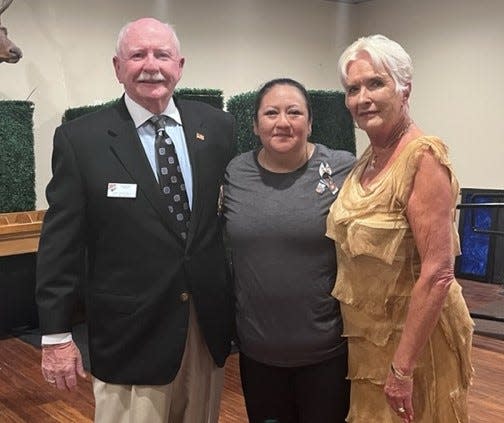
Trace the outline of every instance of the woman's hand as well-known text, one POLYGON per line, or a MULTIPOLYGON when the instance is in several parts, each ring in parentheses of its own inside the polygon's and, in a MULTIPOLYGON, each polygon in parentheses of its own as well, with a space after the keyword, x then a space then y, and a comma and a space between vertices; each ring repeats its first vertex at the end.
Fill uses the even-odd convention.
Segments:
POLYGON ((412 403, 413 381, 412 379, 406 379, 400 380, 390 372, 387 378, 384 390, 387 401, 390 406, 397 415, 401 418, 403 422, 408 423, 413 422, 414 415, 412 403))

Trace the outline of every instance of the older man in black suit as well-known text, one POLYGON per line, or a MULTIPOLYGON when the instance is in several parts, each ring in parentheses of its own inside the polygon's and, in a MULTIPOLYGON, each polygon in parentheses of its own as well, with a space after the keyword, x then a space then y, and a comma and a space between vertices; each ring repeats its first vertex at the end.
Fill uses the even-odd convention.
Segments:
POLYGON ((144 18, 126 25, 119 34, 114 65, 117 78, 124 86, 125 94, 118 104, 62 125, 54 132, 53 177, 47 188, 48 208, 39 246, 37 277, 37 299, 43 340, 42 371, 47 381, 60 389, 72 389, 77 383, 76 373, 84 377, 80 354, 71 337, 72 312, 78 296, 78 288, 86 267, 85 290, 91 368, 96 405, 95 420, 99 422, 217 422, 224 363, 229 352, 232 327, 232 286, 227 274, 223 242, 217 214, 218 193, 225 167, 234 154, 234 119, 228 114, 202 103, 172 99, 173 91, 181 76, 184 62, 176 34, 170 26, 152 18, 144 18))

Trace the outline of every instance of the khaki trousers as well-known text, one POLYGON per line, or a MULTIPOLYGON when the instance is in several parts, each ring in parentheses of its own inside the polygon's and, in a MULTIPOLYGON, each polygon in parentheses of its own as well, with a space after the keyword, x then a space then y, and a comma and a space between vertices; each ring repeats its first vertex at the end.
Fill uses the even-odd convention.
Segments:
POLYGON ((195 310, 191 301, 188 331, 185 348, 180 370, 174 380, 169 385, 121 385, 106 383, 93 377, 93 388, 96 406, 95 411, 95 423, 218 423, 220 400, 224 377, 224 369, 216 366, 209 352, 199 327, 195 310))

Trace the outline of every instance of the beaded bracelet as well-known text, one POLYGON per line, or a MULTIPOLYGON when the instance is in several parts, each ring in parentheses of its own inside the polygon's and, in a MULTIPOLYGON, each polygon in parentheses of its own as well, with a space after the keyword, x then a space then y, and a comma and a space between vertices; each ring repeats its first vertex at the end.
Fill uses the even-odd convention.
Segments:
POLYGON ((390 368, 392 375, 397 379, 403 381, 412 381, 413 379, 413 374, 409 375, 404 374, 403 372, 395 367, 393 363, 391 363, 390 368))

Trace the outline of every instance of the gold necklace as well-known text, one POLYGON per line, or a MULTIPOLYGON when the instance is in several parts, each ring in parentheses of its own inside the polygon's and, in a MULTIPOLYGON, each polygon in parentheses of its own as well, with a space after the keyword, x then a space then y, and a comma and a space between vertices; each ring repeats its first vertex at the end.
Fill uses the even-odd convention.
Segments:
MULTIPOLYGON (((412 123, 413 123, 411 119, 406 117, 399 122, 395 127, 385 146, 381 149, 381 153, 385 152, 391 149, 404 135, 408 130, 412 123)), ((373 149, 373 154, 370 161, 368 162, 368 166, 370 170, 375 170, 377 167, 377 163, 379 156, 373 149)))

